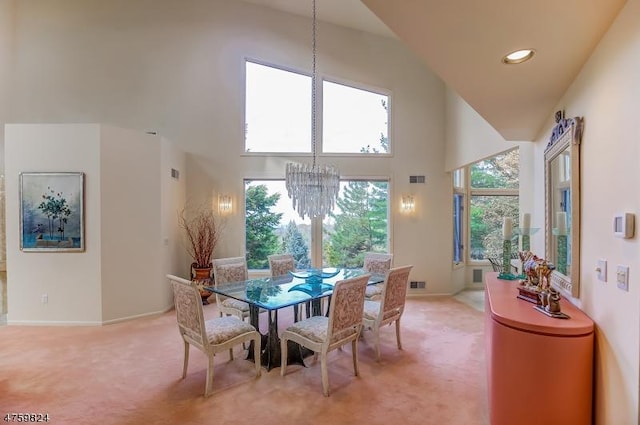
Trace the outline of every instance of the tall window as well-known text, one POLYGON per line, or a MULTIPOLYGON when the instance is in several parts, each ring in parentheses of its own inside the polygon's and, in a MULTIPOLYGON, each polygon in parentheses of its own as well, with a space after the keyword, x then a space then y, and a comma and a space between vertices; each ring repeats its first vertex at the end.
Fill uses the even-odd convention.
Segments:
POLYGON ((310 76, 262 65, 246 61, 245 139, 245 152, 311 152, 311 80, 310 76))
MULTIPOLYGON (((517 149, 474 163, 468 167, 469 175, 469 257, 473 260, 481 260, 491 256, 500 256, 502 252, 502 225, 504 217, 511 217, 514 224, 519 222, 519 153, 517 149)), ((514 238, 518 238, 515 231, 514 238)))
POLYGON ((459 169, 454 171, 452 175, 454 192, 453 195, 453 264, 459 264, 464 262, 464 229, 465 217, 464 213, 465 209, 465 194, 464 173, 464 169, 459 169))
POLYGON ((389 198, 388 181, 358 180, 342 181, 336 209, 323 221, 323 265, 334 267, 362 267, 365 252, 388 252, 389 198))
POLYGON ((323 266, 336 267, 362 267, 364 253, 370 251, 387 252, 389 236, 389 195, 388 180, 354 180, 342 181, 336 209, 323 220, 302 220, 293 209, 291 201, 288 197, 283 180, 245 180, 246 245, 247 260, 249 269, 268 269, 267 255, 279 253, 291 253, 295 258, 297 268, 309 268, 312 264, 312 258, 321 256, 323 266), (313 240, 311 234, 323 234, 320 240, 313 240))
POLYGON ((323 81, 323 152, 336 153, 389 153, 388 126, 388 96, 386 95, 327 81, 323 81))
POLYGON ((292 201, 288 198, 284 180, 245 180, 246 253, 248 269, 269 269, 267 255, 287 252, 293 254, 297 268, 308 268, 311 264, 311 220, 307 217, 304 221, 292 207, 292 201))
MULTIPOLYGON (((246 61, 245 130, 245 151, 260 153, 311 153, 312 81, 311 76, 246 61)), ((381 154, 389 152, 389 95, 328 81, 323 81, 317 89, 320 93, 317 101, 324 105, 316 104, 317 123, 322 125, 322 138, 318 137, 319 142, 318 151, 328 153, 346 153, 381 154)))

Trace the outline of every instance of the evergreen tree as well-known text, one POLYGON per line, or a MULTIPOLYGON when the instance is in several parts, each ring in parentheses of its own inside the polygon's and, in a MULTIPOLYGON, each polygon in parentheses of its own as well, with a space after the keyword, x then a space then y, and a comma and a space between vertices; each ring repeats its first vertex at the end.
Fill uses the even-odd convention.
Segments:
POLYGON ((335 221, 333 231, 325 231, 328 236, 328 242, 325 246, 325 254, 328 264, 338 267, 362 267, 364 254, 369 251, 386 251, 387 227, 387 202, 386 191, 387 183, 381 182, 350 181, 338 199, 337 204, 341 212, 339 214, 331 213, 330 215, 335 221))
POLYGON ((306 269, 311 267, 311 263, 309 255, 309 248, 295 222, 293 220, 287 225, 283 239, 283 251, 292 255, 295 261, 295 265, 297 269, 306 269))
POLYGON ((272 213, 271 208, 275 206, 280 198, 280 194, 276 193, 272 195, 268 195, 268 191, 266 185, 247 186, 246 195, 246 241, 247 263, 248 268, 253 269, 263 269, 268 268, 268 261, 267 256, 277 252, 279 247, 278 238, 275 231, 282 217, 282 213, 272 213))
MULTIPOLYGON (((502 252, 502 223, 504 217, 511 217, 514 223, 519 223, 519 210, 517 196, 504 196, 488 195, 486 196, 474 196, 470 208, 470 218, 471 258, 480 259, 492 256, 500 256, 502 252)), ((471 179, 472 188, 495 189, 517 189, 519 184, 519 153, 517 149, 476 163, 470 167, 471 179)), ((514 246, 517 246, 517 235, 514 235, 514 246)))

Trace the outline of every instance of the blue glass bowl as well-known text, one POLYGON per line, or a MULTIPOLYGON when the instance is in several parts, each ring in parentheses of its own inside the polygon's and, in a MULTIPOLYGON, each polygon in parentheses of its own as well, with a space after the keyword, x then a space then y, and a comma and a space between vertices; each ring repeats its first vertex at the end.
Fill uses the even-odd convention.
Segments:
POLYGON ((334 277, 340 273, 340 269, 334 268, 325 268, 323 269, 310 269, 305 271, 295 272, 289 272, 290 275, 297 278, 306 279, 314 277, 323 279, 328 278, 334 277))

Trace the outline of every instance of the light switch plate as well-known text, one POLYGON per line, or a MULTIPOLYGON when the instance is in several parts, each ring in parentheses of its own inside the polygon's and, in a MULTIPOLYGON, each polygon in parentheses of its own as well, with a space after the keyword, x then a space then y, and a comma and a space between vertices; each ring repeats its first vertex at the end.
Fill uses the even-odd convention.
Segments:
POLYGON ((616 275, 617 287, 628 292, 629 288, 629 267, 627 266, 617 265, 616 275))
POLYGON ((599 259, 597 263, 596 271, 598 280, 605 282, 607 281, 607 261, 603 259, 599 259))

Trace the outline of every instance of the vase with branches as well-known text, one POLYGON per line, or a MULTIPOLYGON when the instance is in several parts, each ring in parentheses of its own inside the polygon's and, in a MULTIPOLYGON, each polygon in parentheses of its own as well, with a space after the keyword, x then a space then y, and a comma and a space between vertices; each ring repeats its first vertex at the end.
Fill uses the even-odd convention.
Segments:
MULTIPOLYGON (((210 281, 212 265, 212 259, 216 246, 219 241, 221 233, 221 228, 218 218, 211 209, 205 205, 192 208, 186 207, 178 214, 179 226, 185 231, 185 244, 187 252, 193 261, 191 265, 192 280, 201 283, 210 281)), ((201 293, 203 297, 210 295, 212 293, 205 294, 201 287, 201 293)))

